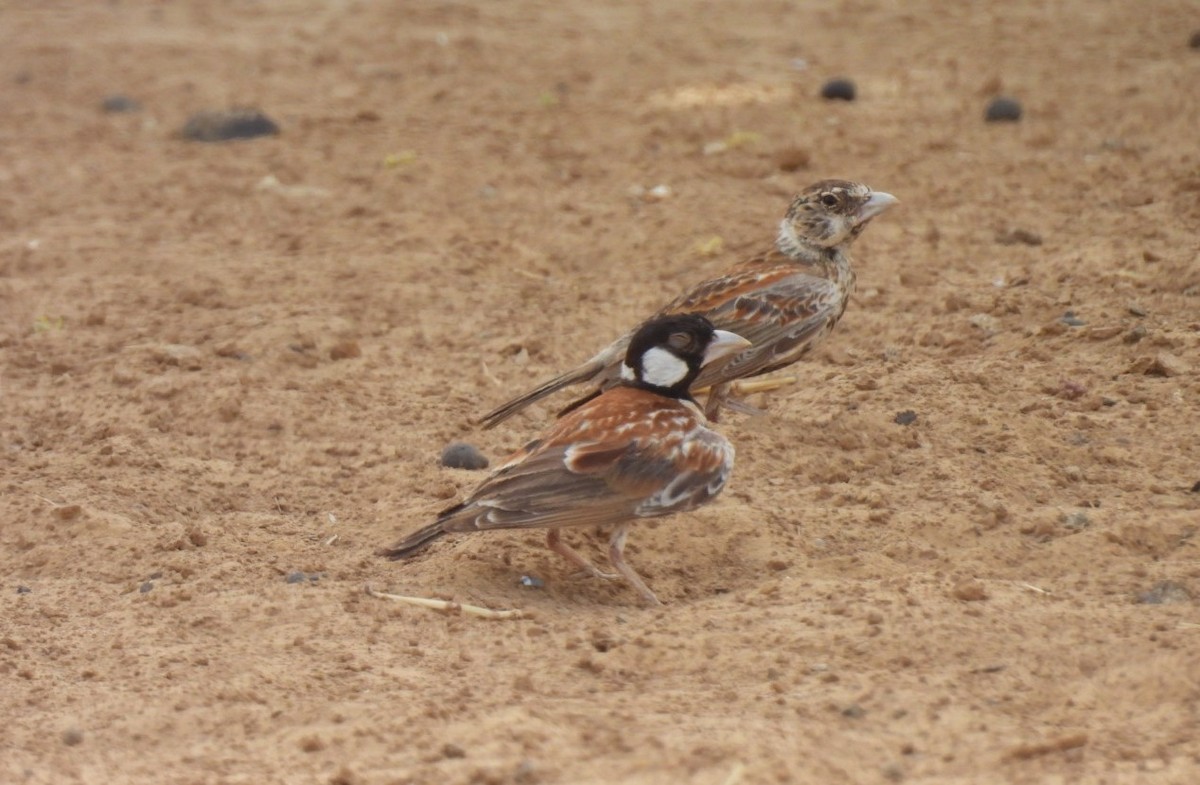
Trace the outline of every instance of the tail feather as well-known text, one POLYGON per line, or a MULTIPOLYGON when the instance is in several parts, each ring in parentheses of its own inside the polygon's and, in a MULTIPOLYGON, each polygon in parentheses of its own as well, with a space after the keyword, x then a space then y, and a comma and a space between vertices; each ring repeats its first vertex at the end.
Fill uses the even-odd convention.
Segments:
POLYGON ((439 518, 439 520, 417 530, 389 548, 382 549, 379 554, 393 560, 403 559, 414 555, 434 540, 447 533, 443 526, 443 520, 439 518))
POLYGON ((603 375, 623 354, 629 342, 629 336, 624 336, 607 347, 586 363, 551 380, 505 403, 475 421, 485 430, 492 428, 528 406, 570 386, 592 381, 603 375))

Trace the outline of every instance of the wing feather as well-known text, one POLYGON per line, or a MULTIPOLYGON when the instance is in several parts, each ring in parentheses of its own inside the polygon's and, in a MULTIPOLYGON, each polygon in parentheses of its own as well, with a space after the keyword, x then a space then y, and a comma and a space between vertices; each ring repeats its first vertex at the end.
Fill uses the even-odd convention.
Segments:
POLYGON ((534 450, 517 456, 485 481, 466 501, 449 510, 442 520, 444 531, 456 532, 494 529, 613 524, 635 517, 651 517, 691 509, 719 493, 729 475, 734 452, 726 439, 704 427, 700 418, 681 403, 656 399, 648 405, 638 405, 640 392, 620 387, 564 417, 534 450))

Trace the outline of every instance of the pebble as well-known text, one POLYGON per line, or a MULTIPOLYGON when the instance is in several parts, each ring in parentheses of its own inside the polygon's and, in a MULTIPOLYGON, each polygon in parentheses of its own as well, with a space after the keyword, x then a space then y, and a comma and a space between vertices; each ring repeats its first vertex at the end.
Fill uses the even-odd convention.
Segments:
POLYGON ((146 581, 141 584, 139 588, 139 593, 143 594, 148 593, 154 589, 154 583, 150 581, 146 581))
POLYGON ((998 233, 995 238, 998 243, 1006 245, 1024 244, 1031 246, 1039 246, 1043 244, 1043 238, 1038 234, 1029 230, 1019 228, 1008 231, 998 233))
POLYGON ((952 590, 952 595, 957 599, 964 601, 978 601, 987 600, 989 596, 985 586, 978 580, 969 579, 961 581, 954 586, 952 590))
POLYGON ((1139 594, 1136 600, 1137 604, 1183 604, 1190 603, 1192 598, 1191 592, 1184 586, 1176 581, 1161 581, 1146 592, 1139 594))
POLYGON ((27 594, 32 593, 32 589, 30 587, 23 585, 19 585, 17 588, 17 594, 27 594))
POLYGON ((63 744, 70 746, 76 746, 82 743, 84 737, 82 731, 73 727, 63 732, 62 737, 61 736, 63 744))
POLYGON ((329 352, 331 360, 336 361, 361 357, 362 351, 360 346, 357 341, 349 340, 344 340, 334 345, 329 352))
POLYGON ((101 103, 101 110, 107 113, 126 113, 139 111, 142 105, 137 101, 122 94, 114 94, 105 97, 101 103))
POLYGON ((1133 344, 1138 342, 1148 335, 1145 326, 1139 324, 1134 327, 1122 337, 1123 342, 1127 344, 1133 344))
POLYGON ((894 418, 894 422, 899 425, 906 426, 911 424, 917 421, 918 417, 917 413, 911 410, 905 410, 896 414, 894 418))
POLYGON ((1070 327, 1078 327, 1086 325, 1086 321, 1081 319, 1072 311, 1068 310, 1060 317, 1060 321, 1070 327))
POLYGON ((1153 357, 1142 357, 1138 359, 1130 366, 1128 373, 1162 377, 1174 377, 1188 374, 1190 370, 1189 364, 1180 358, 1170 353, 1162 352, 1153 357))
POLYGON ((277 124, 258 109, 236 109, 228 111, 204 111, 198 112, 189 117, 181 132, 182 136, 186 139, 203 142, 215 142, 278 134, 280 130, 277 124))
POLYGON ((836 78, 827 81, 822 87, 820 93, 821 97, 830 100, 836 100, 853 101, 856 97, 856 85, 852 80, 844 78, 836 78))
POLYGON ((1091 524, 1091 520, 1085 512, 1081 511, 1075 511, 1075 512, 1064 514, 1062 518, 1062 523, 1064 527, 1072 530, 1079 531, 1089 527, 1091 524))
POLYGON ((1189 47, 1195 49, 1200 49, 1200 31, 1195 31, 1192 35, 1189 40, 1189 47))
POLYGON ((807 168, 811 161, 811 154, 807 149, 796 147, 782 149, 776 153, 775 160, 776 165, 781 171, 788 172, 794 172, 798 170, 807 168))
POLYGON ((990 122, 1015 122, 1021 118, 1022 110, 1020 103, 1014 99, 1006 97, 995 97, 988 105, 985 112, 985 121, 990 122))
POLYGON ((536 576, 523 575, 520 579, 520 584, 523 586, 537 589, 544 588, 544 581, 536 576))
POLYGON ((286 583, 291 584, 305 583, 310 580, 315 582, 320 577, 316 575, 310 576, 302 571, 295 570, 288 573, 285 577, 286 583))
POLYGON ((442 465, 451 468, 471 470, 479 470, 487 468, 489 461, 475 446, 465 442, 453 442, 445 447, 441 454, 440 460, 442 465))
POLYGON ((446 743, 442 749, 442 754, 445 759, 460 759, 466 757, 466 751, 459 745, 452 743, 446 743))

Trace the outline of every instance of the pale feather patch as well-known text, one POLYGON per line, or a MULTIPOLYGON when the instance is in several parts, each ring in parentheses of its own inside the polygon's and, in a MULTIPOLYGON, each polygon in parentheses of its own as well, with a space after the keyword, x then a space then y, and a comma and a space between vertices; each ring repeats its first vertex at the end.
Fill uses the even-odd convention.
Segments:
POLYGON ((627 364, 622 364, 620 375, 623 380, 630 381, 636 381, 636 373, 632 367, 627 364))
POLYGON ((641 362, 642 366, 642 381, 651 385, 664 388, 670 388, 683 380, 689 371, 687 364, 680 358, 668 351, 660 347, 652 347, 643 354, 641 362))

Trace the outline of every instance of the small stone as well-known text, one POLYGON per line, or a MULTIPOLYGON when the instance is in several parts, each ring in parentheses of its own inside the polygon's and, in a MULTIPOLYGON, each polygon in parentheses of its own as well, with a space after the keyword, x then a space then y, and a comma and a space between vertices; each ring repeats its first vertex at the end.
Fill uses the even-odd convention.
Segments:
POLYGON ((76 728, 72 728, 63 732, 62 737, 62 742, 67 746, 77 746, 83 742, 83 732, 76 728))
POLYGON ((448 445, 442 452, 440 460, 442 465, 451 468, 471 470, 479 470, 487 468, 489 461, 475 446, 465 442, 455 442, 448 445))
POLYGON ((894 418, 894 422, 899 425, 905 426, 910 425, 916 422, 918 418, 917 412, 910 410, 905 410, 896 414, 894 418))
POLYGON ((1014 99, 1006 97, 995 97, 988 105, 985 112, 985 122, 1015 122, 1021 118, 1022 110, 1020 103, 1014 99))
POLYGON ((1198 482, 1194 483, 1189 492, 1196 493, 1200 493, 1200 481, 1196 481, 1198 482))
POLYGON ((28 594, 32 593, 32 589, 30 587, 23 585, 19 585, 17 588, 17 594, 28 594))
POLYGON ((982 582, 972 579, 961 581, 954 586, 952 590, 952 595, 957 599, 968 602, 988 600, 989 596, 982 582))
POLYGON ((82 507, 76 503, 69 505, 64 505, 54 508, 54 514, 61 520, 72 520, 78 517, 82 512, 82 507))
POLYGON ((776 154, 775 163, 780 170, 786 172, 794 172, 808 167, 811 160, 811 155, 808 150, 801 148, 794 147, 783 149, 776 154))
POLYGON ((464 748, 454 743, 446 743, 442 749, 442 754, 445 759, 461 759, 466 757, 466 752, 464 748))
POLYGON ((1137 595, 1136 604, 1186 604, 1191 602, 1192 598, 1191 592, 1184 586, 1176 581, 1161 581, 1145 593, 1137 595))
POLYGON ((995 238, 998 243, 1005 245, 1025 244, 1031 246, 1039 246, 1043 244, 1043 238, 1038 234, 1029 230, 1018 228, 1007 231, 998 233, 995 238))
POLYGON ((1189 372, 1190 366, 1183 360, 1169 353, 1163 352, 1153 357, 1142 357, 1135 361, 1129 368, 1128 373, 1141 374, 1149 376, 1170 377, 1185 375, 1189 372))
POLYGON ((968 321, 973 326, 982 331, 985 336, 989 338, 998 334, 1001 330, 1001 324, 999 318, 987 313, 976 313, 969 317, 968 321))
POLYGON ((164 344, 155 348, 154 352, 155 358, 159 363, 192 371, 199 370, 203 367, 203 354, 197 347, 181 344, 164 344))
POLYGON ((1146 337, 1147 333, 1145 326, 1139 324, 1134 327, 1127 333, 1123 336, 1122 341, 1127 344, 1134 344, 1146 337))
POLYGON ((1076 327, 1085 326, 1087 323, 1076 315, 1073 311, 1068 310, 1061 316, 1059 321, 1070 327, 1076 327))
POLYGON ((146 581, 141 584, 139 588, 139 593, 144 594, 148 593, 154 589, 154 583, 150 581, 146 581))
POLYGON ((1085 512, 1081 511, 1076 511, 1062 516, 1062 523, 1064 527, 1076 531, 1080 531, 1091 526, 1091 520, 1085 512))
POLYGON ((1129 303, 1126 308, 1130 314, 1139 317, 1145 317, 1148 315, 1148 311, 1143 307, 1136 303, 1129 303))
POLYGON ((308 582, 308 577, 303 571, 295 570, 288 573, 285 577, 285 582, 289 584, 296 584, 308 582))
POLYGON ((187 121, 180 133, 185 139, 202 142, 216 142, 278 134, 280 130, 277 124, 258 109, 235 109, 227 111, 203 111, 195 113, 187 121))
POLYGON ((362 353, 360 346, 356 341, 350 340, 346 340, 338 343, 330 349, 330 358, 336 361, 361 357, 362 353))
POLYGON ((822 87, 820 93, 821 97, 830 100, 836 100, 853 101, 856 97, 856 85, 852 80, 844 78, 836 78, 827 81, 822 87))
POLYGON ((842 715, 849 718, 856 719, 865 716, 866 712, 859 704, 852 704, 840 710, 842 715))
POLYGON ((523 575, 520 579, 520 584, 525 587, 539 589, 544 587, 544 581, 536 576, 523 575))
POLYGON ((1195 31, 1191 36, 1189 40, 1189 47, 1195 49, 1200 49, 1200 31, 1195 31))
POLYGON ((139 102, 129 97, 122 94, 114 94, 105 97, 101 103, 101 110, 107 113, 127 113, 139 111, 142 108, 139 102))

